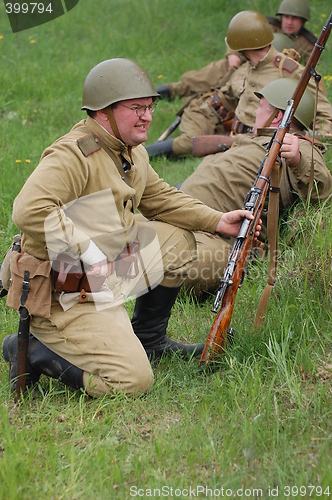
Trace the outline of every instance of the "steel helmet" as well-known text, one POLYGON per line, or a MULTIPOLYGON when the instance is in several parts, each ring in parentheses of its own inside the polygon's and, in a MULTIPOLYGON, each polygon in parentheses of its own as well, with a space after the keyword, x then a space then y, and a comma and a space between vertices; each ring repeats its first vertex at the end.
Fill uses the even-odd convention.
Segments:
POLYGON ((94 111, 106 108, 112 104, 121 101, 129 99, 148 97, 156 98, 159 96, 152 81, 144 69, 135 62, 124 58, 114 58, 102 62, 96 65, 89 73, 86 78, 83 89, 82 109, 94 111))
POLYGON ((285 49, 287 49, 294 48, 294 44, 290 37, 283 33, 274 33, 274 39, 272 43, 273 46, 280 52, 281 52, 285 49))
MULTIPOLYGON (((281 78, 271 82, 258 92, 254 92, 258 98, 264 97, 272 106, 285 112, 288 100, 291 99, 298 82, 298 80, 290 78, 281 78)), ((298 105, 294 115, 297 121, 307 129, 309 129, 313 120, 314 115, 315 101, 313 94, 309 89, 306 89, 298 105)))
POLYGON ((307 0, 283 0, 281 3, 277 12, 277 15, 288 15, 303 18, 307 22, 310 18, 310 8, 307 0))
POLYGON ((240 12, 233 17, 229 24, 227 32, 226 42, 230 49, 237 51, 260 49, 272 43, 274 36, 271 28, 266 18, 260 13, 250 10, 240 12))

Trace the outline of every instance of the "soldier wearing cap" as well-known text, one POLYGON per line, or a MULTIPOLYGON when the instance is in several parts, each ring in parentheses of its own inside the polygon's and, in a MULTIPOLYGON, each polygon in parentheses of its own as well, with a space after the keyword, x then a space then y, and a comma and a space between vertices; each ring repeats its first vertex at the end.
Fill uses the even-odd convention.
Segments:
MULTIPOLYGON (((183 182, 181 188, 185 193, 195 196, 213 208, 220 210, 231 210, 233 206, 243 205, 246 195, 254 183, 260 165, 266 153, 266 148, 275 129, 279 124, 286 108, 289 97, 295 91, 296 80, 284 78, 272 81, 257 93, 260 103, 256 111, 256 119, 253 136, 242 134, 236 136, 230 149, 223 153, 217 153, 205 157, 194 173, 183 182)), ((311 140, 305 137, 306 130, 310 128, 314 114, 314 97, 307 88, 293 117, 289 132, 285 134, 281 152, 280 213, 292 206, 296 201, 307 197, 310 178, 311 162, 314 162, 314 187, 310 196, 311 202, 326 199, 332 192, 332 177, 325 163, 321 150, 311 144, 311 140)), ((195 233, 198 255, 198 259, 190 270, 185 282, 185 288, 198 298, 208 293, 214 293, 218 286, 228 259, 233 241, 200 231, 195 233)), ((259 239, 264 241, 266 234, 266 223, 263 219, 263 227, 259 239)))
MULTIPOLYGON (((189 357, 200 354, 204 344, 183 344, 166 337, 166 330, 172 307, 186 275, 196 256, 195 240, 192 231, 201 229, 236 235, 244 216, 252 218, 250 212, 236 211, 224 215, 165 183, 150 166, 147 153, 141 143, 145 141, 158 94, 154 85, 144 69, 131 60, 119 58, 100 62, 87 75, 83 89, 83 108, 89 115, 45 150, 38 165, 14 201, 13 220, 21 232, 22 253, 17 256, 17 265, 24 260, 30 272, 31 282, 26 306, 30 313, 35 305, 32 293, 35 289, 34 280, 42 263, 51 262, 53 282, 47 272, 39 276, 47 292, 42 298, 36 290, 36 295, 45 307, 31 314, 26 386, 30 387, 37 383, 42 373, 57 379, 72 387, 85 389, 92 396, 121 391, 130 394, 147 391, 153 381, 153 374, 149 360, 173 353, 189 357), (124 306, 125 300, 132 295, 137 297, 131 321, 124 306), (84 273, 77 273, 78 263, 84 267, 84 273), (73 260, 76 272, 70 272, 73 260)), ((5 361, 10 362, 10 380, 14 390, 18 362, 17 333, 5 337, 2 350, 5 361)), ((9 288, 8 298, 14 294, 9 288)))
MULTIPOLYGON (((192 138, 199 135, 234 134, 250 132, 255 122, 255 110, 260 102, 255 93, 270 82, 281 77, 299 79, 305 68, 295 60, 280 52, 272 45, 274 35, 266 18, 258 12, 248 10, 236 14, 229 23, 226 40, 228 47, 243 54, 247 60, 232 75, 226 84, 208 97, 205 95, 192 101, 184 110, 179 128, 181 132, 180 136, 164 141, 160 141, 147 146, 150 157, 162 154, 169 156, 184 156, 192 153, 192 138), (225 128, 225 122, 232 113, 234 116, 231 127, 225 128)), ((332 106, 326 96, 326 90, 322 79, 319 81, 316 124, 317 133, 322 134, 331 133, 332 123, 332 106)), ((308 86, 315 96, 316 90, 315 81, 311 79, 308 86)))

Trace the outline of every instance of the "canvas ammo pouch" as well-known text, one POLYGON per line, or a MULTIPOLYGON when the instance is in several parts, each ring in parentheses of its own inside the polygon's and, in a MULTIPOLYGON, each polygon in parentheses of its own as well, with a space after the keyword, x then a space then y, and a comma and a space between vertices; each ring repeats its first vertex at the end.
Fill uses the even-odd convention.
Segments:
POLYGON ((29 271, 29 284, 30 288, 24 305, 27 309, 29 314, 46 318, 50 318, 51 308, 51 299, 52 295, 51 278, 50 274, 51 270, 51 265, 50 261, 41 260, 27 253, 23 253, 12 251, 10 259, 11 280, 7 297, 6 305, 14 309, 19 310, 21 306, 22 287, 25 271, 29 271))
POLYGON ((21 238, 20 234, 16 234, 13 238, 13 242, 6 252, 2 263, 0 269, 0 297, 4 297, 8 292, 10 286, 11 280, 11 276, 10 261, 11 255, 13 251, 20 252, 21 250, 21 238))

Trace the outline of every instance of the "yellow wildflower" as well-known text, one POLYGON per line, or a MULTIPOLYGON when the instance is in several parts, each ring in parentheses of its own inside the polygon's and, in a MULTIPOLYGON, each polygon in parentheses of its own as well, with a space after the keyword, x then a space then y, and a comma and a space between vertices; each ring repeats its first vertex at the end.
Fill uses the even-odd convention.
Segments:
POLYGON ((157 78, 159 79, 162 79, 163 77, 163 75, 161 74, 160 75, 159 74, 157 78))
POLYGON ((3 35, 0 35, 0 40, 4 39, 3 38, 3 35))
POLYGON ((26 159, 25 162, 29 164, 31 161, 30 159, 26 159))
POLYGON ((16 163, 21 163, 21 161, 22 160, 18 159, 17 158, 16 163))

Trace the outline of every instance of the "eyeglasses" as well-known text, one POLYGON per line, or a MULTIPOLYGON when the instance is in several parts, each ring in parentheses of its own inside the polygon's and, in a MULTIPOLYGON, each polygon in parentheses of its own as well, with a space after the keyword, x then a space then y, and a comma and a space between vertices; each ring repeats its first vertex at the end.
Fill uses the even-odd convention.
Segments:
POLYGON ((126 108, 136 112, 137 116, 141 118, 142 117, 144 116, 148 108, 151 114, 155 111, 157 103, 155 102, 153 102, 149 105, 142 105, 130 107, 123 104, 119 104, 122 106, 126 108))

